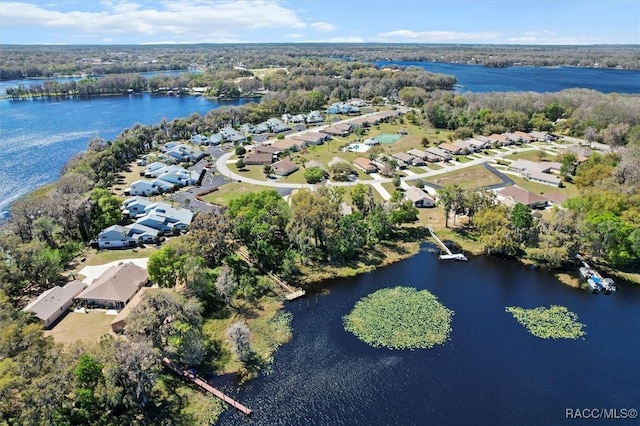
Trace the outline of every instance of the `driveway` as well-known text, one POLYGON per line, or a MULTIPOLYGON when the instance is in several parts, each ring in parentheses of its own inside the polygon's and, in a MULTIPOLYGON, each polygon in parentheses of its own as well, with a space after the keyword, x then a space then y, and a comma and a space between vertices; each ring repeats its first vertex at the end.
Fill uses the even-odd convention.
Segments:
POLYGON ((130 259, 124 259, 116 261, 101 265, 86 266, 78 272, 85 277, 82 281, 86 284, 90 284, 94 279, 98 277, 108 269, 109 267, 118 265, 122 263, 133 263, 136 265, 146 269, 148 261, 148 258, 134 258, 130 259))

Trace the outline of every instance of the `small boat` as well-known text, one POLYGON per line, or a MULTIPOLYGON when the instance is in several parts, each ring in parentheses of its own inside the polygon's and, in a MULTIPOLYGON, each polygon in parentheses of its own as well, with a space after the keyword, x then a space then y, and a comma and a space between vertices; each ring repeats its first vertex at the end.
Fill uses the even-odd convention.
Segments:
POLYGON ((601 285, 597 280, 596 278, 588 278, 587 281, 592 291, 592 293, 596 294, 600 292, 602 290, 602 286, 601 285))
POLYGON ((604 288, 606 293, 616 292, 616 285, 612 278, 605 278, 602 280, 602 284, 604 288))

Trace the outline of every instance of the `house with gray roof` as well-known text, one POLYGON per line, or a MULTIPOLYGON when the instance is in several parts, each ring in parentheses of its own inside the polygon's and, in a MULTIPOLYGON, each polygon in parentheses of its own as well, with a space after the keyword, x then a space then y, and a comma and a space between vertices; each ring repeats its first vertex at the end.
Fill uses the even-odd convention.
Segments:
POLYGON ((99 233, 97 239, 99 249, 109 249, 129 247, 135 247, 137 243, 136 239, 129 237, 129 231, 126 227, 119 225, 113 225, 106 228, 99 233))
POLYGON ((41 321, 45 328, 51 327, 60 317, 66 313, 73 303, 75 297, 81 293, 86 288, 86 284, 78 280, 74 280, 66 284, 62 287, 56 286, 44 292, 22 309, 22 311, 31 313, 41 321))
POLYGON ((194 214, 191 210, 183 208, 175 208, 164 202, 157 202, 151 204, 145 208, 145 215, 137 219, 136 223, 152 228, 164 233, 171 233, 174 229, 181 230, 186 230, 191 223, 194 214))
POLYGON ((287 176, 293 173, 299 169, 299 166, 295 163, 289 160, 281 160, 272 164, 271 166, 274 174, 280 176, 287 176))
POLYGON ((405 191, 405 197, 412 202, 414 206, 420 208, 431 207, 435 207, 436 203, 430 196, 421 189, 413 186, 409 186, 405 191))
POLYGON ((149 276, 146 269, 131 263, 123 263, 125 264, 115 265, 110 267, 102 274, 91 282, 89 286, 76 297, 79 302, 87 306, 97 306, 110 309, 122 309, 142 287, 147 285, 149 281, 149 276))
POLYGON ((450 153, 442 149, 435 147, 428 147, 430 148, 426 148, 426 152, 435 156, 439 158, 443 161, 448 161, 452 159, 452 157, 450 153))
POLYGON ((134 196, 126 199, 123 203, 122 208, 122 212, 124 216, 128 216, 130 218, 134 218, 138 215, 144 213, 144 209, 152 202, 147 198, 138 196, 134 196))

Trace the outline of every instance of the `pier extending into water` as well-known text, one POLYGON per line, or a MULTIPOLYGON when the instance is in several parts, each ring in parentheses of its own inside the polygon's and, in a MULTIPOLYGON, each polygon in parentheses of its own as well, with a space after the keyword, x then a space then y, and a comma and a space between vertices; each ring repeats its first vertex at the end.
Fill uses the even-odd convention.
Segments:
POLYGON ((450 249, 438 238, 430 226, 426 227, 430 233, 431 237, 433 238, 446 254, 440 254, 439 257, 442 260, 456 260, 465 261, 469 260, 461 253, 455 253, 457 254, 452 253, 450 249))
POLYGON ((289 285, 270 271, 265 269, 254 260, 244 248, 239 248, 237 252, 246 262, 262 271, 265 274, 275 283, 282 289, 285 291, 284 296, 285 299, 291 301, 296 299, 305 295, 305 290, 298 288, 293 287, 289 285))
POLYGON ((252 410, 241 404, 207 383, 206 381, 189 371, 177 365, 164 356, 162 363, 177 374, 188 380, 206 392, 210 393, 244 414, 248 416, 252 414, 252 410))

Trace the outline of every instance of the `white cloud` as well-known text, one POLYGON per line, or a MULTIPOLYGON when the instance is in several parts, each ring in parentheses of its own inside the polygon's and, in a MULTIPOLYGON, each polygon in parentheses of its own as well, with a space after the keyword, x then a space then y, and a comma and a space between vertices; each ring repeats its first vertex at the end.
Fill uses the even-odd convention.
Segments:
POLYGON ((332 24, 325 22, 315 22, 311 24, 310 23, 311 28, 318 31, 325 32, 330 32, 335 30, 336 26, 332 24))
POLYGON ((483 42, 489 40, 494 40, 501 35, 497 32, 466 32, 444 31, 420 31, 418 32, 410 30, 397 30, 378 34, 377 38, 381 41, 410 42, 428 43, 449 42, 483 42))
POLYGON ((202 39, 204 43, 240 39, 236 34, 252 30, 285 28, 300 29, 304 28, 308 25, 301 21, 294 10, 286 8, 277 2, 264 0, 221 0, 217 1, 187 0, 180 1, 170 0, 150 3, 142 0, 128 1, 114 1, 104 0, 99 3, 91 3, 92 7, 100 6, 100 11, 75 10, 62 12, 52 7, 23 2, 2 2, 3 27, 22 27, 58 29, 71 31, 75 34, 90 37, 111 38, 115 35, 125 35, 131 40, 153 41, 160 38, 177 42, 184 42, 195 39, 202 39))

